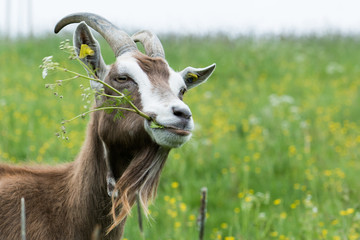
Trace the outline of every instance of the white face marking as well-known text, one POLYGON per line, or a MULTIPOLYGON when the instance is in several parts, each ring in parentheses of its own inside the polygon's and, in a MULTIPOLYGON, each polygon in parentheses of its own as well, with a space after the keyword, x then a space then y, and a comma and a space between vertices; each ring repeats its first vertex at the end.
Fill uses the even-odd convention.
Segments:
POLYGON ((171 69, 170 70, 170 77, 169 84, 171 89, 176 96, 177 96, 182 88, 185 88, 186 90, 186 86, 184 81, 180 74, 175 72, 171 69))
MULTIPOLYGON (((170 88, 155 88, 146 73, 141 68, 135 58, 130 53, 117 57, 116 66, 120 74, 126 73, 137 83, 141 99, 142 109, 145 113, 156 115, 156 121, 160 124, 166 127, 172 127, 192 131, 194 126, 192 118, 184 124, 183 120, 174 114, 173 108, 191 110, 184 102, 180 100, 178 96, 181 89, 186 87, 186 86, 180 74, 175 72, 169 67, 170 76, 169 79, 169 84, 170 88)), ((145 120, 145 128, 152 138, 160 145, 171 147, 178 147, 190 139, 191 134, 184 136, 180 136, 166 130, 153 129, 149 127, 147 122, 145 120)))

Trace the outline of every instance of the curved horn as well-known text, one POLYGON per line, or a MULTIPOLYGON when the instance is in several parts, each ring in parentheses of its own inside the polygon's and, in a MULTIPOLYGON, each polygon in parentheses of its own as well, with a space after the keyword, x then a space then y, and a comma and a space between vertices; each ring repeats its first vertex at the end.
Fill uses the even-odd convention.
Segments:
POLYGON ((145 30, 146 31, 141 31, 136 33, 131 37, 134 42, 141 42, 143 45, 145 49, 146 54, 151 57, 158 57, 165 58, 165 55, 164 50, 160 41, 158 37, 153 33, 149 31, 145 30))
POLYGON ((137 47, 133 40, 129 36, 129 35, 122 31, 106 19, 98 15, 90 13, 76 13, 65 16, 57 23, 53 32, 57 33, 63 28, 67 25, 73 23, 79 23, 83 21, 92 28, 102 35, 108 43, 112 49, 116 57, 121 55, 126 52, 131 51, 137 50, 137 47))

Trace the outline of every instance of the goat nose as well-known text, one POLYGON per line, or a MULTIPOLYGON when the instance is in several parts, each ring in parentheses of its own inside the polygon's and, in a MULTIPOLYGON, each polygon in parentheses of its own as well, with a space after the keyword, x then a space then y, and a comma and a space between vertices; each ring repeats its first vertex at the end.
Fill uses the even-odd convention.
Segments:
POLYGON ((179 107, 175 106, 176 107, 172 107, 173 113, 176 116, 180 118, 186 119, 190 119, 192 115, 192 114, 188 108, 179 107))

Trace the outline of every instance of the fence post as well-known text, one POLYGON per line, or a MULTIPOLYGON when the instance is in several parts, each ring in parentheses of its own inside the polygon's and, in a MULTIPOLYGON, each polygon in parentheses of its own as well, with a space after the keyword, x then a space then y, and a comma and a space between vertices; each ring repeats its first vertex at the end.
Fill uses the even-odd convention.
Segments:
POLYGON ((199 240, 203 240, 204 238, 205 225, 206 215, 207 196, 207 188, 205 187, 204 186, 201 190, 201 199, 200 214, 198 218, 199 230, 200 230, 199 235, 199 240))
POLYGON ((5 39, 8 40, 10 39, 10 35, 11 19, 10 21, 11 17, 11 0, 7 0, 6 2, 5 11, 5 39))
POLYGON ((26 240, 26 220, 25 205, 25 201, 23 197, 21 199, 21 238, 22 240, 26 240))
POLYGON ((33 36, 33 20, 32 13, 33 9, 32 2, 33 2, 32 0, 28 0, 28 11, 27 15, 28 19, 28 26, 29 30, 28 34, 30 35, 28 35, 31 39, 33 36))

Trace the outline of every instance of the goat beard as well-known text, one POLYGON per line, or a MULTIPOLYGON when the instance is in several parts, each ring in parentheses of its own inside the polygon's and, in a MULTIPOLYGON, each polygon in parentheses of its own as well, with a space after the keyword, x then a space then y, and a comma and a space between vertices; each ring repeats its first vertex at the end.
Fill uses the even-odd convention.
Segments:
POLYGON ((115 188, 112 195, 112 207, 111 214, 113 218, 113 223, 108 229, 107 233, 110 233, 113 229, 124 221, 125 221, 131 210, 131 208, 134 204, 138 195, 141 205, 144 210, 146 216, 148 216, 148 204, 156 195, 160 175, 166 161, 169 151, 168 149, 150 147, 140 152, 136 155, 115 185, 115 188), (117 191, 120 196, 115 197, 117 191))

